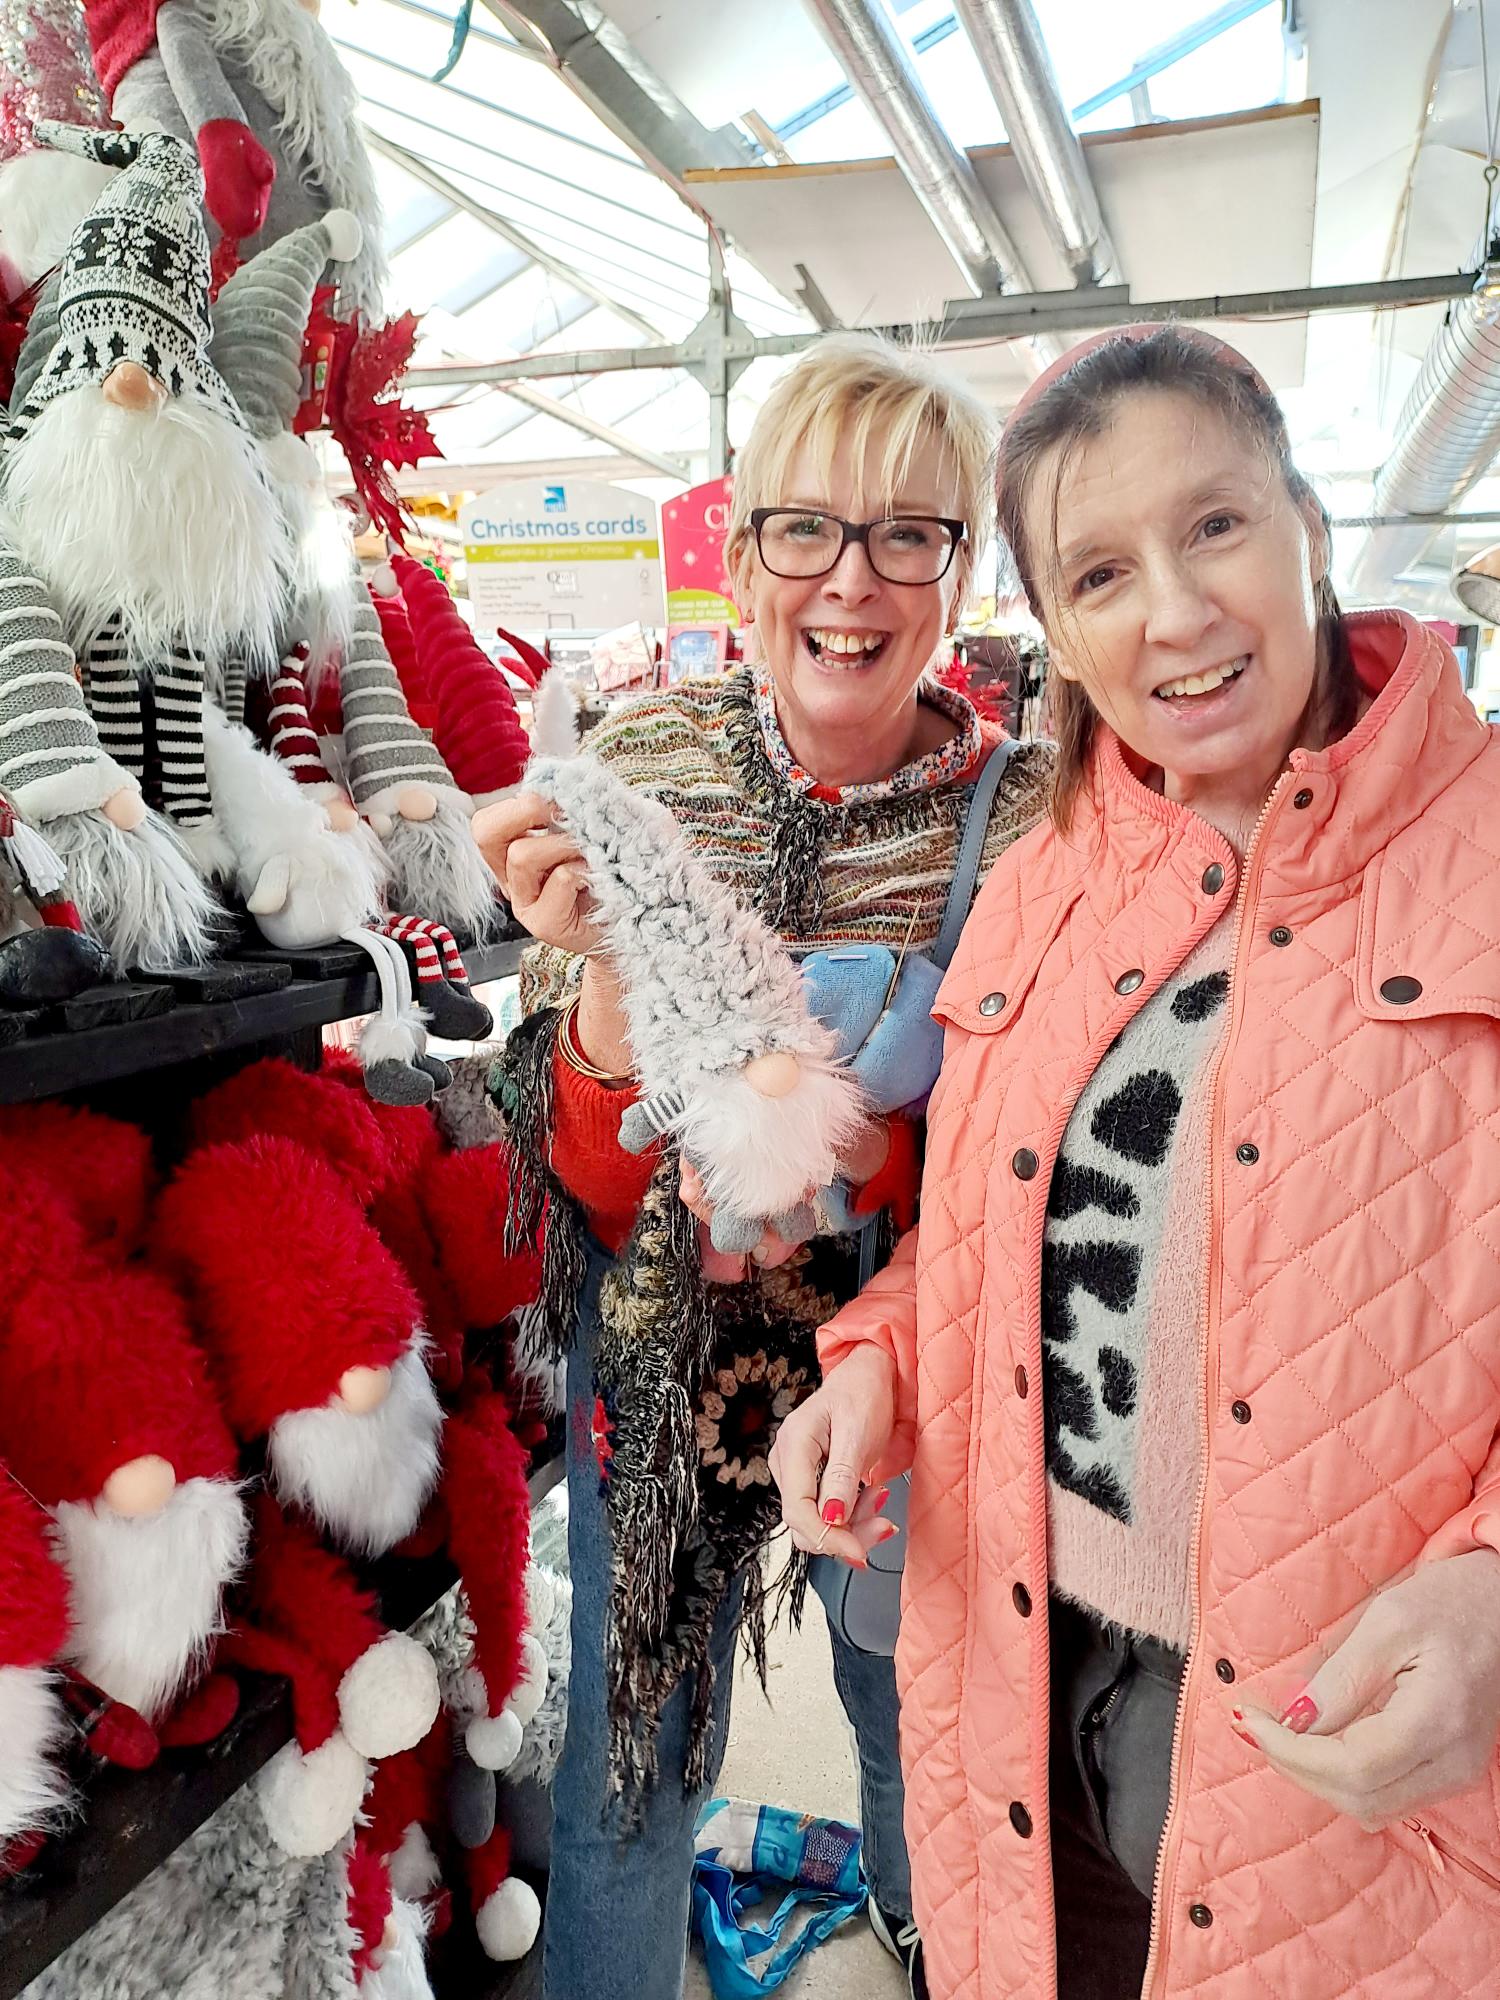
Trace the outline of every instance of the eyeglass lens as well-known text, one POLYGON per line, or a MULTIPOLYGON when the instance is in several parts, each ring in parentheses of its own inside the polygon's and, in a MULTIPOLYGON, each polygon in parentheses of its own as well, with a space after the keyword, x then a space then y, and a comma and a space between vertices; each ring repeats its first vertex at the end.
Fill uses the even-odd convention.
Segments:
MULTIPOLYGON (((935 521, 916 518, 895 518, 871 525, 866 546, 872 569, 887 581, 914 583, 934 582, 943 575, 950 560, 954 540, 946 527, 935 521)), ((843 545, 843 525, 836 517, 789 511, 771 514, 760 527, 760 549, 763 562, 775 573, 787 577, 809 577, 826 573, 837 564, 843 545)))

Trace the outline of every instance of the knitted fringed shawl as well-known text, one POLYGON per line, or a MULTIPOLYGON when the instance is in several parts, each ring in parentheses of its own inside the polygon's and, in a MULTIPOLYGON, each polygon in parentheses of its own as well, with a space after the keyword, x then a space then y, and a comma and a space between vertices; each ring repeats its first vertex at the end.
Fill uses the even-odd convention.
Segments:
MULTIPOLYGON (((664 1703, 684 1678, 692 1689, 687 1787, 706 1777, 714 1678, 706 1655, 711 1624, 737 1579, 744 1589, 744 1641, 763 1673, 766 1614, 783 1587, 799 1610, 806 1568, 798 1558, 768 1587, 761 1558, 781 1516, 766 1460, 780 1422, 817 1384, 815 1331, 858 1284, 853 1238, 821 1238, 774 1272, 755 1271, 739 1286, 704 1285, 695 1223, 677 1197, 677 1157, 668 1153, 655 1173, 633 1233, 602 1288, 596 1387, 610 1427, 606 1504, 611 1536, 611 1612, 606 1652, 614 1792, 627 1833, 657 1775, 656 1737, 664 1703)), ((959 734, 948 750, 906 768, 887 786, 861 786, 835 798, 793 765, 755 680, 744 670, 633 702, 591 735, 588 748, 625 780, 651 790, 691 834, 702 860, 797 949, 862 941, 925 950, 937 935, 969 794, 958 781, 980 741, 969 705, 939 690, 933 700, 953 714, 959 734)), ((558 1006, 576 987, 581 960, 541 946, 522 963, 523 1019, 493 1069, 490 1090, 517 1153, 506 1230, 509 1250, 534 1244, 544 1216, 542 1296, 529 1329, 541 1353, 560 1361, 571 1343, 586 1261, 586 1218, 552 1172, 549 1155, 558 1006)), ((984 867, 1042 812, 1051 753, 1033 744, 1013 757, 991 815, 984 867)))

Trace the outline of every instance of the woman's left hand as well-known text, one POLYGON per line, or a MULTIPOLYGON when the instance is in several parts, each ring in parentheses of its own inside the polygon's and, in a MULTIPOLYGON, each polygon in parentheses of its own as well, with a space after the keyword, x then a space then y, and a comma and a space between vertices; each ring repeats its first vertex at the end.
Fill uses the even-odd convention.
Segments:
POLYGON ((1238 1723, 1281 1774, 1371 1829, 1388 1824, 1476 1784, 1495 1757, 1500 1731, 1500 1555, 1483 1548, 1425 1565, 1372 1600, 1351 1635, 1328 1659, 1279 1721, 1259 1710, 1235 1711, 1238 1723))

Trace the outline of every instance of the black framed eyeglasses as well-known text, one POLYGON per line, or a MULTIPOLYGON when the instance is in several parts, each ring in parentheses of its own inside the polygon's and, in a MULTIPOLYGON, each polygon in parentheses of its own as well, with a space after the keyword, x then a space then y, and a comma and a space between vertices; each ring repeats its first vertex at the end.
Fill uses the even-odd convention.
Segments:
POLYGON ((916 585, 937 583, 947 572, 968 531, 964 521, 921 515, 900 515, 858 524, 815 510, 782 507, 753 509, 750 516, 760 560, 769 573, 784 579, 811 579, 833 571, 849 543, 862 543, 873 572, 887 582, 916 585))

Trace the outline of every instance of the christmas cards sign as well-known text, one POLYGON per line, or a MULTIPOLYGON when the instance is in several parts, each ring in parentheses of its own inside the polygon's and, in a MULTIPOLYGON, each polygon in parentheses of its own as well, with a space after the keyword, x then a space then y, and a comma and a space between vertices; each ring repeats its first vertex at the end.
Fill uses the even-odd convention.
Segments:
POLYGON ((599 631, 634 622, 653 628, 663 623, 661 558, 656 507, 652 501, 600 481, 564 479, 555 482, 521 481, 501 485, 469 502, 460 515, 475 624, 480 631, 498 624, 525 629, 599 631))

